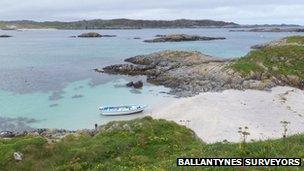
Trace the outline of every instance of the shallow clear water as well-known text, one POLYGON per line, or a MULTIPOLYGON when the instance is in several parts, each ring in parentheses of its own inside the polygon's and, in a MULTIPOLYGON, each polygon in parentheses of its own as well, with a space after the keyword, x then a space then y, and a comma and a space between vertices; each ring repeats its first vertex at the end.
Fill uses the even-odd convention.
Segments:
POLYGON ((71 38, 68 37, 88 31, 74 30, 35 30, 13 31, 0 31, 0 34, 8 34, 14 37, 6 39, 0 39, 0 117, 8 117, 12 118, 23 117, 36 119, 37 122, 30 123, 31 126, 38 127, 65 128, 69 129, 86 128, 92 128, 95 123, 105 123, 112 120, 128 119, 140 116, 139 115, 120 117, 104 117, 99 115, 98 106, 103 105, 141 104, 155 105, 168 98, 166 94, 158 92, 165 92, 169 90, 160 86, 155 86, 145 83, 145 87, 141 90, 132 90, 123 85, 129 81, 144 80, 144 77, 136 77, 116 76, 96 73, 91 69, 121 62, 126 58, 137 55, 150 53, 163 50, 194 50, 210 55, 226 58, 242 56, 249 52, 250 46, 281 38, 290 35, 290 33, 262 33, 240 32, 229 32, 229 29, 144 29, 140 30, 95 30, 102 34, 114 34, 118 37, 89 39, 71 38), (158 34, 169 34, 171 33, 181 33, 226 37, 226 40, 166 43, 143 43, 144 39, 151 39, 158 34), (132 39, 138 36, 142 39, 132 39))

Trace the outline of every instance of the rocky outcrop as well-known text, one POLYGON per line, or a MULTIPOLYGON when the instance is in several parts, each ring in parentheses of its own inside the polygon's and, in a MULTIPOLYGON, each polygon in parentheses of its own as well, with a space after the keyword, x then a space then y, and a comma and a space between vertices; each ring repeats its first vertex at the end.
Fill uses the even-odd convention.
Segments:
POLYGON ((102 37, 102 35, 98 33, 94 32, 90 32, 88 33, 83 33, 79 35, 78 36, 78 37, 83 38, 95 38, 102 37))
POLYGON ((245 30, 246 29, 236 30, 230 30, 230 32, 304 32, 304 28, 253 28, 255 29, 251 29, 245 30))
POLYGON ((163 42, 173 42, 190 41, 203 41, 218 40, 222 40, 226 38, 222 37, 208 37, 195 35, 179 34, 173 34, 171 35, 157 35, 158 38, 157 38, 150 40, 145 40, 144 42, 150 43, 163 42))
MULTIPOLYGON (((116 35, 102 35, 98 33, 94 32, 91 32, 87 33, 83 33, 79 35, 76 37, 83 38, 93 38, 108 37, 116 37, 116 35)), ((76 36, 70 36, 70 38, 75 38, 76 36)))
POLYGON ((137 89, 144 87, 143 86, 143 82, 141 81, 134 82, 132 81, 126 84, 127 87, 133 87, 137 89))
POLYGON ((15 134, 13 132, 9 131, 1 131, 0 134, 0 138, 10 138, 15 136, 15 134))
POLYGON ((106 73, 132 75, 146 75, 148 82, 158 85, 163 85, 172 89, 170 93, 180 97, 192 96, 201 92, 215 91, 219 91, 227 89, 259 89, 263 90, 271 87, 275 85, 275 83, 269 79, 259 80, 252 77, 244 78, 238 73, 228 67, 233 60, 217 58, 202 54, 198 52, 168 51, 162 51, 164 52, 154 53, 147 55, 142 55, 129 58, 124 61, 131 63, 132 64, 121 64, 108 66, 103 69, 106 73))
POLYGON ((143 86, 143 82, 142 81, 138 81, 134 83, 133 82, 133 87, 137 89, 144 87, 143 86))

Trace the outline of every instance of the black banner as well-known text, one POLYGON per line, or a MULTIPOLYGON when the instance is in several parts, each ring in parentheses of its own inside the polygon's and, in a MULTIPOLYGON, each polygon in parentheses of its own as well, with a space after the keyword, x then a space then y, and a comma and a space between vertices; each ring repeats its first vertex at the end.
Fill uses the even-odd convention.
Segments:
POLYGON ((177 158, 177 166, 301 166, 302 160, 301 158, 177 158))

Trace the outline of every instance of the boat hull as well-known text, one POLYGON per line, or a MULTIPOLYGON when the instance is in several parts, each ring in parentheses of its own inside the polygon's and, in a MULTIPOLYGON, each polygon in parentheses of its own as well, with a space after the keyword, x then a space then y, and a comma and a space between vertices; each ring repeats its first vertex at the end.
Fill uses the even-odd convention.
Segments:
MULTIPOLYGON (((101 114, 105 116, 115 116, 130 115, 140 113, 144 111, 145 106, 136 106, 136 108, 128 110, 116 111, 118 110, 105 110, 105 108, 100 108, 101 114)), ((122 108, 120 107, 112 107, 115 108, 122 108)))

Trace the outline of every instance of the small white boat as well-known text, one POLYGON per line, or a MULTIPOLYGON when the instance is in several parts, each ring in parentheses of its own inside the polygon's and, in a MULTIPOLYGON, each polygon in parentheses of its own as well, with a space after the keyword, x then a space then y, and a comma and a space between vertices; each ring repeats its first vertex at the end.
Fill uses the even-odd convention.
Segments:
POLYGON ((128 115, 143 112, 143 110, 148 106, 142 105, 127 105, 125 106, 120 106, 112 107, 108 106, 104 107, 100 107, 99 110, 100 110, 102 115, 111 116, 128 115))

